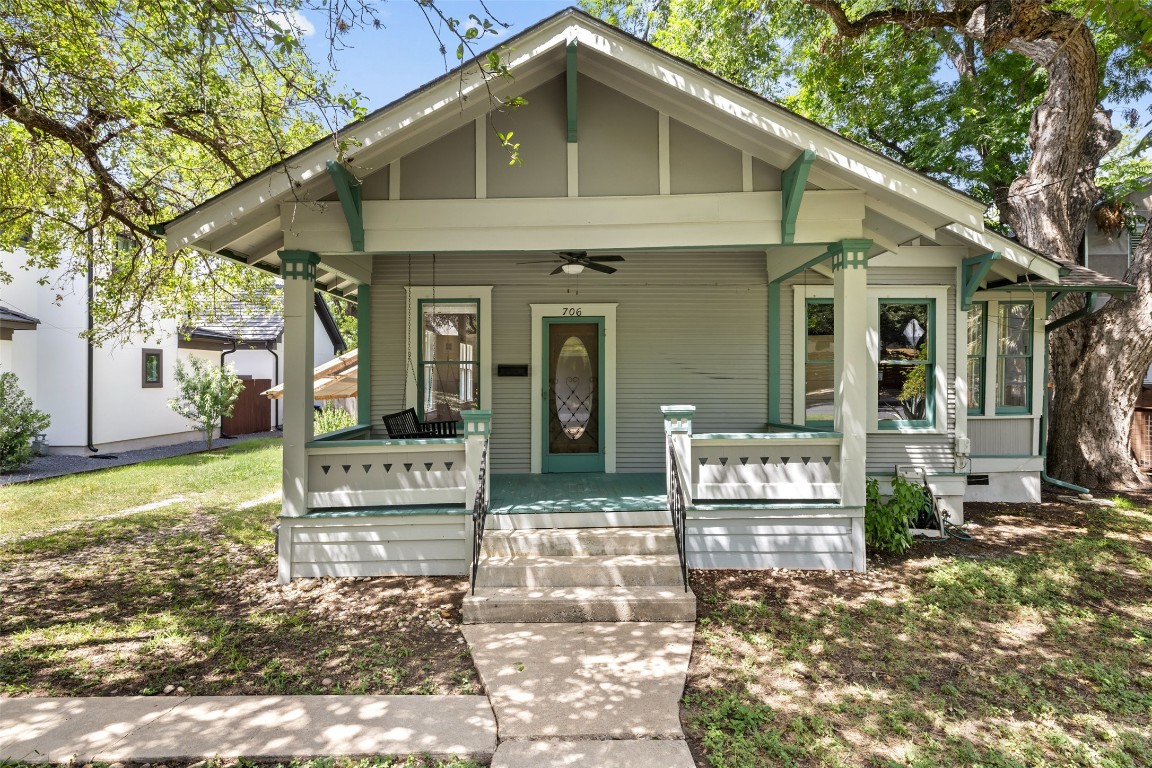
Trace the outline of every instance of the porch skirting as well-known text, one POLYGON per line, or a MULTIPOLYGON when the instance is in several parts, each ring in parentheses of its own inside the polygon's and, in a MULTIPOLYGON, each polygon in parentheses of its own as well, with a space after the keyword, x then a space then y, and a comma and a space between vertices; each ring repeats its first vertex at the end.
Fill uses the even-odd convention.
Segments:
POLYGON ((811 570, 851 570, 861 565, 864 557, 863 523, 864 509, 834 505, 801 504, 741 505, 699 505, 687 511, 686 540, 688 565, 697 569, 757 569, 780 568, 811 570))

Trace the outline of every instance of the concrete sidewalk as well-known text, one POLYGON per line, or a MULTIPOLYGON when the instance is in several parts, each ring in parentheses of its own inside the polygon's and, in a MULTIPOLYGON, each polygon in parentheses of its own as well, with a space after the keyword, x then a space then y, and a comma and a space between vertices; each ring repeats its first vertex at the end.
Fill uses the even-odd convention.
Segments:
POLYGON ((283 759, 298 757, 428 754, 437 757, 460 756, 488 759, 496 749, 496 720, 485 696, 330 696, 126 697, 78 698, 0 698, 0 762, 13 761, 40 763, 195 760, 217 756, 256 759, 283 759))

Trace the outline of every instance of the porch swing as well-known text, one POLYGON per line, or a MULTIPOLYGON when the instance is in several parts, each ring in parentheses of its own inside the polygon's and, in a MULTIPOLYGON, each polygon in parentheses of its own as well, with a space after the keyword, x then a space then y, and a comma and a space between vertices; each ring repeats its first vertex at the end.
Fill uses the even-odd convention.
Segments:
MULTIPOLYGON (((411 407, 401 411, 381 416, 390 439, 419 439, 457 437, 457 422, 453 420, 445 421, 425 421, 419 418, 415 408, 411 407)), ((412 318, 411 305, 412 272, 411 253, 408 257, 408 318, 412 318)), ((406 357, 407 367, 416 388, 420 389, 421 383, 412 362, 411 351, 406 357)), ((436 255, 432 254, 432 278, 433 306, 435 306, 436 272, 436 255)), ((440 376, 439 366, 433 366, 433 375, 439 382, 441 391, 444 383, 440 376)), ((416 345, 420 344, 418 336, 416 345)))

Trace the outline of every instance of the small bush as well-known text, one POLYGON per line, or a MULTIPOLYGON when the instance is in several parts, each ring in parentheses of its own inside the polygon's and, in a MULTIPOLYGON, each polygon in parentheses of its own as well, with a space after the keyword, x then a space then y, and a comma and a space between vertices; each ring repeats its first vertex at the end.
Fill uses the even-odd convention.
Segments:
POLYGON ((314 421, 314 435, 321 435, 355 426, 356 422, 348 411, 331 403, 325 403, 321 410, 315 412, 314 421))
POLYGON ((47 429, 50 423, 50 417, 45 413, 35 409, 31 400, 20 387, 17 376, 10 372, 0 373, 0 471, 13 471, 27 464, 32 456, 31 441, 33 437, 47 429))
POLYGON ((179 397, 168 401, 169 407, 176 413, 192 422, 193 428, 204 432, 208 450, 212 451, 213 433, 221 420, 231 415, 235 401, 244 387, 243 381, 237 376, 232 366, 223 367, 212 364, 200 358, 191 357, 186 368, 182 362, 178 362, 174 374, 179 397))
POLYGON ((874 479, 868 479, 866 493, 865 526, 865 540, 867 548, 888 552, 905 552, 911 545, 913 539, 909 530, 919 513, 929 501, 922 486, 907 481, 898 475, 892 479, 893 492, 886 502, 881 498, 878 482, 874 479))

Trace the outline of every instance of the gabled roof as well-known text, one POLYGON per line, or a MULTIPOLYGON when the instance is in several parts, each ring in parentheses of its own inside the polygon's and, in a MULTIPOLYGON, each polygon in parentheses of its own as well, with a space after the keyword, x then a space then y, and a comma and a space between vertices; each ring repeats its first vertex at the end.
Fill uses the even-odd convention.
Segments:
MULTIPOLYGON (((938 230, 954 224, 976 234, 982 233, 985 204, 792 112, 748 90, 732 84, 572 7, 532 26, 501 45, 510 50, 508 66, 515 78, 484 82, 475 59, 338 131, 340 139, 354 139, 359 148, 345 162, 358 177, 374 173, 408 152, 490 110, 491 99, 523 93, 563 70, 567 46, 578 43, 581 72, 616 77, 632 93, 655 99, 672 100, 706 119, 725 123, 786 166, 809 149, 816 156, 808 180, 825 189, 860 189, 866 193, 866 215, 885 224, 895 243, 919 235, 929 237, 938 230)), ((284 248, 280 203, 332 199, 335 187, 325 164, 337 160, 335 133, 166 223, 169 252, 188 247, 215 252, 272 271, 278 270, 278 249, 284 248)), ((345 294, 358 282, 353 263, 341 270, 338 259, 324 259, 317 282, 319 287, 345 294)), ((1023 257, 1016 262, 1026 270, 1032 261, 1042 276, 1055 278, 1054 262, 1017 246, 1023 257)))

